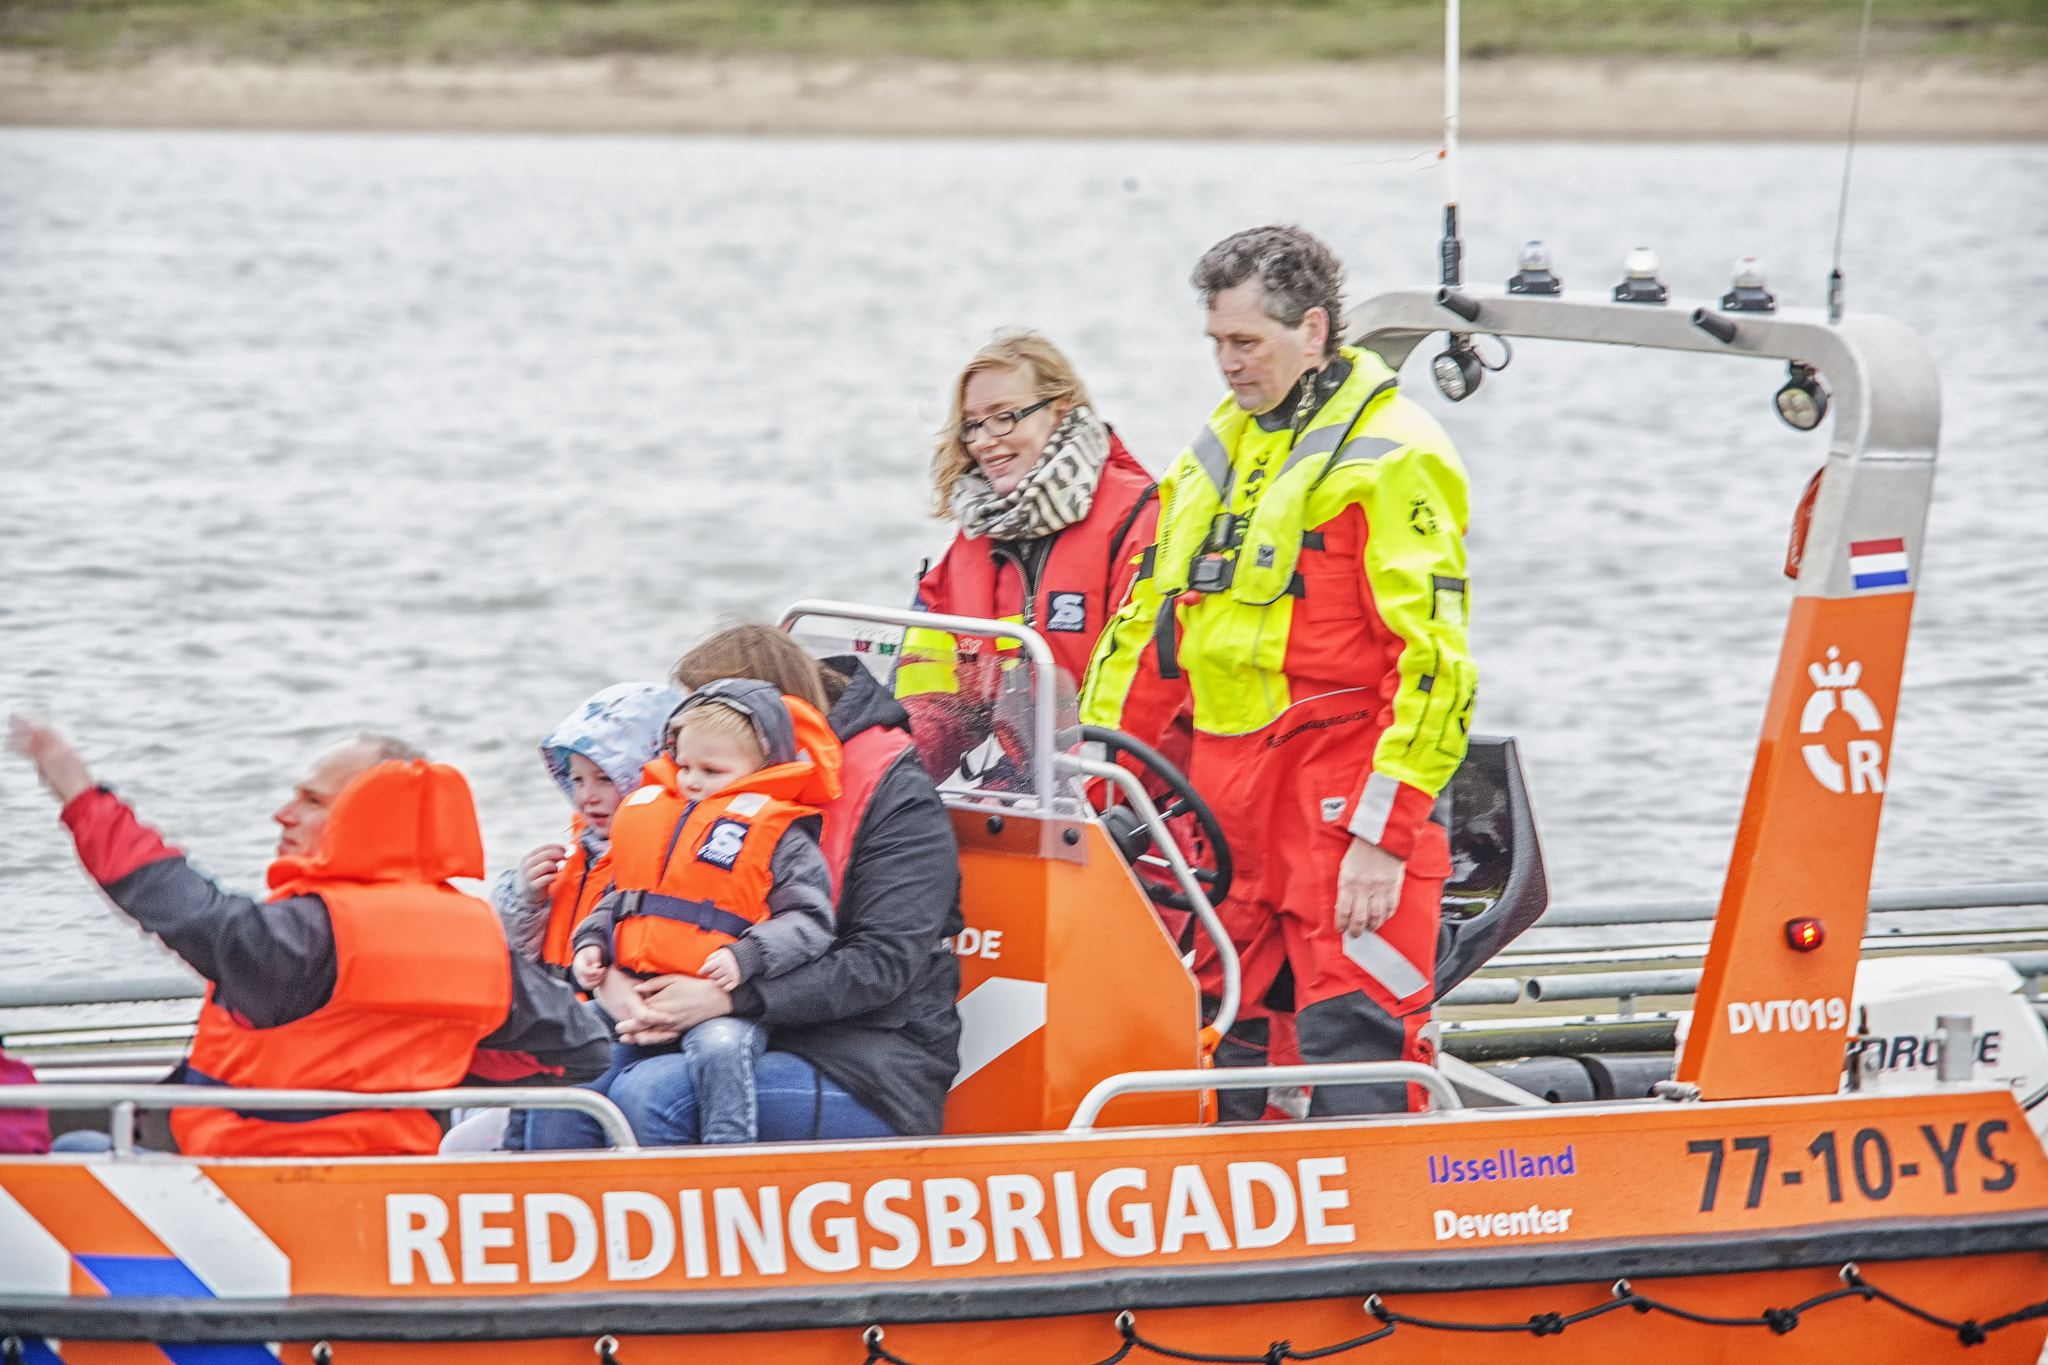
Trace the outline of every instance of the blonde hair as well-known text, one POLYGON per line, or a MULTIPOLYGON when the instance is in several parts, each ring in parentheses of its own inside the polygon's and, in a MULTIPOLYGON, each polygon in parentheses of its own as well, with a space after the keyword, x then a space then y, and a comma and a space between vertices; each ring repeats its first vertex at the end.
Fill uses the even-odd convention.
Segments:
POLYGON ((947 425, 939 432, 931 466, 933 516, 949 519, 953 493, 958 481, 976 465, 958 434, 964 418, 964 392, 970 376, 985 371, 1010 368, 1025 370, 1032 378, 1032 400, 1065 400, 1072 406, 1092 406, 1092 401, 1084 384, 1067 356, 1041 333, 1025 330, 1001 333, 976 353, 961 372, 953 388, 947 425))
POLYGON ((683 733, 693 731, 733 740, 750 753, 756 771, 765 761, 765 753, 752 719, 743 712, 719 702, 707 701, 681 711, 670 725, 669 748, 673 754, 677 741, 683 733))

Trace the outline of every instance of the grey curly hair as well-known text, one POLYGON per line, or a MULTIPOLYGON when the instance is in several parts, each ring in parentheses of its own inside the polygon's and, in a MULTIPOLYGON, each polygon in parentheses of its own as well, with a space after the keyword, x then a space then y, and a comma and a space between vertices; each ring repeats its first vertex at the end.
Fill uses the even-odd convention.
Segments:
POLYGON ((1304 229, 1291 225, 1268 225, 1238 232, 1212 246, 1198 261, 1189 280, 1208 306, 1218 294, 1257 276, 1261 286, 1261 311, 1286 327, 1298 327, 1312 308, 1324 308, 1329 327, 1324 352, 1334 356, 1340 345, 1341 296, 1344 279, 1343 265, 1325 243, 1304 229))

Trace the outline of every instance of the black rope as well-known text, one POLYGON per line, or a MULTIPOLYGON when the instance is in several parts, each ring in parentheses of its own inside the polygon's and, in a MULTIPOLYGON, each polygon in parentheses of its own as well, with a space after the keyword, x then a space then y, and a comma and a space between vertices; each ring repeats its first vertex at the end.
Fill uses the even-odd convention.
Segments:
POLYGON ((594 1345, 594 1351, 601 1365, 620 1365, 616 1355, 619 1343, 614 1336, 607 1334, 597 1339, 594 1345))
POLYGON ((0 1344, 0 1357, 4 1357, 5 1365, 23 1365, 24 1349, 21 1338, 10 1334, 0 1344))
MULTIPOLYGON (((1567 1328, 1626 1308, 1640 1314, 1659 1313, 1702 1325, 1764 1329, 1781 1336, 1796 1330, 1806 1313, 1837 1300, 1881 1301, 1937 1327, 1955 1333, 1963 1346, 1982 1345, 1994 1331, 2048 1316, 2048 1299, 1985 1321, 1947 1319, 1902 1299, 1863 1279, 1857 1266, 1849 1262, 1839 1272, 1843 1285, 1784 1308, 1766 1307, 1752 1317, 1731 1317, 1700 1313, 1636 1293, 1626 1278, 1615 1282, 1608 1300, 1571 1313, 1538 1313, 1521 1322, 1456 1322, 1419 1317, 1394 1310, 1377 1293, 1364 1300, 1364 1310, 1382 1325, 1372 1332, 1324 1347, 1301 1350, 1288 1341, 1276 1341, 1260 1354, 1219 1354, 1184 1350, 1148 1339, 1138 1332, 1134 1312, 1119 1312, 1114 1324, 1123 1341, 1117 1352, 1093 1365, 1118 1365, 1137 1350, 1168 1359, 1207 1365, 1281 1365, 1285 1362, 1318 1360, 1355 1350, 1390 1336, 1400 1327, 1465 1333, 1526 1333, 1537 1337, 1561 1335, 1567 1328)), ((916 1365, 884 1349, 882 1327, 869 1326, 861 1338, 869 1351, 861 1365, 916 1365)), ((10 1354, 6 1365, 13 1365, 19 1356, 10 1354)), ((608 1355, 602 1365, 617 1365, 608 1355)))

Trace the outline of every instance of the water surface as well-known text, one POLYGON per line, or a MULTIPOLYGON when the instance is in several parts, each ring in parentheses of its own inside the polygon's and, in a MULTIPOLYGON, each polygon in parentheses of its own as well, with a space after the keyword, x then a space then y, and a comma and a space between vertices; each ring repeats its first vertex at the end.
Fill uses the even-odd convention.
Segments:
MULTIPOLYGON (((0 153, 0 704, 42 708, 77 737, 100 773, 215 874, 254 889, 275 838, 267 817, 312 751, 365 723, 412 735, 472 777, 494 869, 560 829, 565 812, 532 747, 563 713, 604 683, 655 675, 724 615, 768 616, 804 594, 898 603, 948 532, 923 514, 925 459, 952 372, 999 325, 1041 327, 1077 357, 1103 411, 1155 471, 1192 436, 1219 393, 1185 275, 1204 246, 1243 225, 1294 220, 1324 234, 1351 264, 1350 298, 1432 278, 1437 176, 1412 147, 1349 145, 185 134, 3 130, 0 153)), ((1779 570, 1790 512, 1825 443, 1781 427, 1768 406, 1781 372, 1765 364, 1531 344, 1469 404, 1448 408, 1413 362, 1410 387, 1452 430, 1473 473, 1472 569, 1482 729, 1521 735, 1559 899, 1710 893, 1724 868, 1791 591, 1779 570)), ((1862 150, 1847 255, 1852 307, 1893 313, 1926 335, 1943 368, 1947 420, 1877 870, 1878 885, 2048 878, 2048 545, 2039 531, 2048 502, 2048 148, 1911 146, 1862 150)), ((1827 264, 1839 154, 1822 146, 1515 145, 1472 148, 1465 171, 1471 275, 1504 279, 1523 237, 1549 238, 1568 285, 1605 287, 1629 246, 1654 244, 1676 293, 1719 294, 1734 256, 1761 254, 1785 303, 1817 305, 1827 264)), ((138 971, 160 952, 96 901, 25 766, 0 764, 0 980, 138 971)))

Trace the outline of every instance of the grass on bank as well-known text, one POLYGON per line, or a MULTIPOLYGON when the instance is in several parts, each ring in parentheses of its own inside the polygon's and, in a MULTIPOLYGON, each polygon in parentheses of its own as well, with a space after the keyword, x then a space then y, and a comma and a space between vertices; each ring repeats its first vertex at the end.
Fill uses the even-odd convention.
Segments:
MULTIPOLYGON (((1441 0, 810 0, 202 0, 0 0, 0 48, 43 53, 82 63, 122 62, 167 53, 219 59, 467 62, 600 56, 761 53, 857 58, 1133 60, 1161 64, 1272 63, 1437 54, 1441 45, 1441 0)), ((1833 63, 1853 58, 1861 0, 1463 0, 1468 57, 1659 55, 1833 63)), ((1957 56, 1998 61, 2048 58, 2048 0, 1878 0, 1871 51, 1885 59, 1957 56)))

